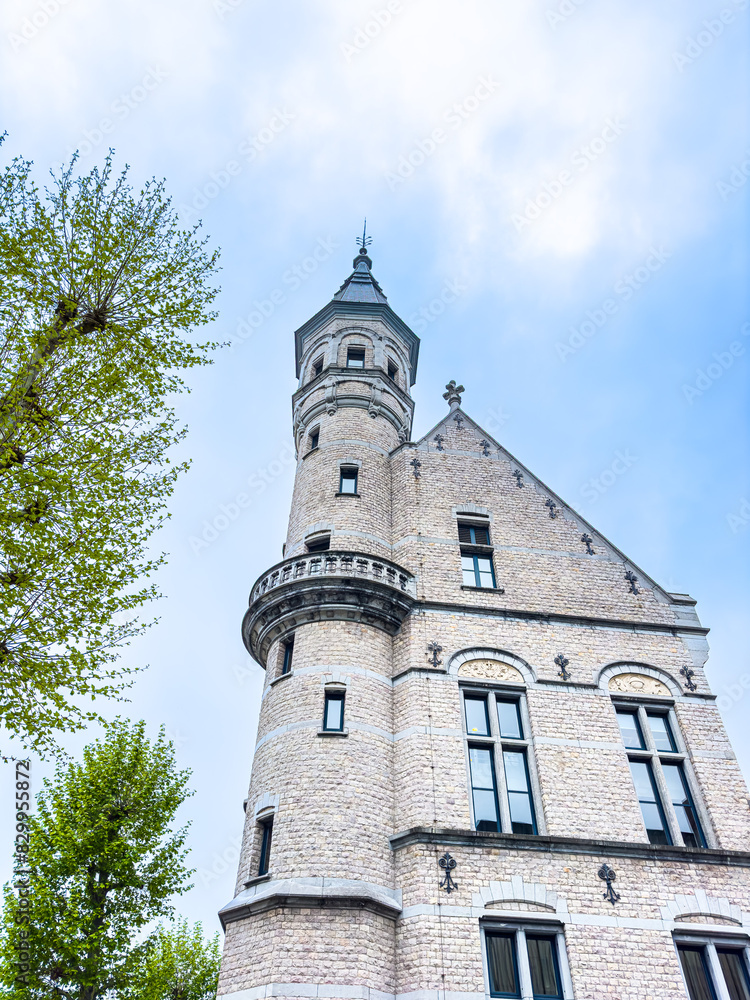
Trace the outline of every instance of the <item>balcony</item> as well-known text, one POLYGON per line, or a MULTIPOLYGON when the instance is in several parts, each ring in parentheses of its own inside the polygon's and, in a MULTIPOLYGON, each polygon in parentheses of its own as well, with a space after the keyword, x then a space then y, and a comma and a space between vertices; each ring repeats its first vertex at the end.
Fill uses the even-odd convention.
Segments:
POLYGON ((395 563, 363 553, 347 551, 323 551, 288 559, 271 568, 258 579, 252 588, 248 610, 243 621, 243 639, 248 650, 264 667, 271 642, 302 624, 318 620, 336 620, 359 621, 395 634, 416 600, 416 582, 414 576, 395 563))

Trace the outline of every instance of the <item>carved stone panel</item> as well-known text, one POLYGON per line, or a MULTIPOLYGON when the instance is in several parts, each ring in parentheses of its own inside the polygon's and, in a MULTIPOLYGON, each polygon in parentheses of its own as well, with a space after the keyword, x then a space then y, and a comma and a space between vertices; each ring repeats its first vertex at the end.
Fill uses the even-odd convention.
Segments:
POLYGON ((647 675, 634 673, 625 673, 614 676, 609 682, 609 690, 623 693, 662 696, 670 697, 671 693, 665 684, 658 680, 647 675))
POLYGON ((514 667, 508 664, 490 659, 474 659, 464 663, 459 667, 458 676, 495 680, 510 683, 524 684, 523 675, 514 667))

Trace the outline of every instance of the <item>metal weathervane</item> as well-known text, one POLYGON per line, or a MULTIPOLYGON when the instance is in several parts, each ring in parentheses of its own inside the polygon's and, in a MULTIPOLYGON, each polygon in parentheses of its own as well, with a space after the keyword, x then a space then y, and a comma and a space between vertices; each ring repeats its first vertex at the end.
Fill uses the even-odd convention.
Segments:
POLYGON ((364 221, 363 233, 361 238, 357 237, 357 243, 360 248, 361 253, 367 253, 367 247, 372 243, 372 238, 366 235, 366 217, 364 221))

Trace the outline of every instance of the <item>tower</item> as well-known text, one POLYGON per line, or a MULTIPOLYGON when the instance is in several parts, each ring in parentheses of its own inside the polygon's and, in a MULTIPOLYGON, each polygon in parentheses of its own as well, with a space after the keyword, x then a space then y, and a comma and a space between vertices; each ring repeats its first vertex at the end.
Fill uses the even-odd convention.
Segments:
POLYGON ((388 305, 363 242, 352 273, 325 307, 295 333, 298 389, 292 399, 297 468, 284 557, 254 583, 243 625, 244 644, 266 671, 235 897, 220 913, 227 934, 218 996, 238 1000, 266 997, 377 1000, 483 1000, 487 996, 545 1000, 750 1000, 750 815, 747 792, 706 680, 707 641, 690 596, 666 592, 475 423, 461 407, 463 387, 448 383, 446 418, 417 442, 410 440, 419 340, 388 305))

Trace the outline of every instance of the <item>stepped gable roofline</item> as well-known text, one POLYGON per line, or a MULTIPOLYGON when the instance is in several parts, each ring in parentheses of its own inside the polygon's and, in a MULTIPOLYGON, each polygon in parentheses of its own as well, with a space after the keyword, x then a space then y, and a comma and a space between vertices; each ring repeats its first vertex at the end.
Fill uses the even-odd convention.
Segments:
POLYGON ((671 593, 661 586, 596 528, 533 473, 475 421, 460 407, 453 409, 418 441, 399 446, 402 448, 421 448, 425 451, 440 428, 449 426, 456 412, 460 412, 466 422, 489 441, 499 452, 504 457, 516 467, 520 469, 526 477, 553 498, 559 507, 570 514, 583 528, 592 534, 595 543, 597 538, 622 560, 625 568, 633 570, 641 581, 653 589, 663 602, 671 606, 685 604, 695 605, 695 601, 687 595, 671 593))
POLYGON ((357 317, 379 319, 404 341, 408 349, 411 373, 410 384, 414 384, 416 378, 420 340, 417 336, 391 308, 385 295, 371 272, 372 262, 363 248, 354 260, 354 270, 334 296, 332 300, 303 325, 295 331, 296 375, 300 376, 305 339, 313 334, 322 326, 337 316, 357 317))

